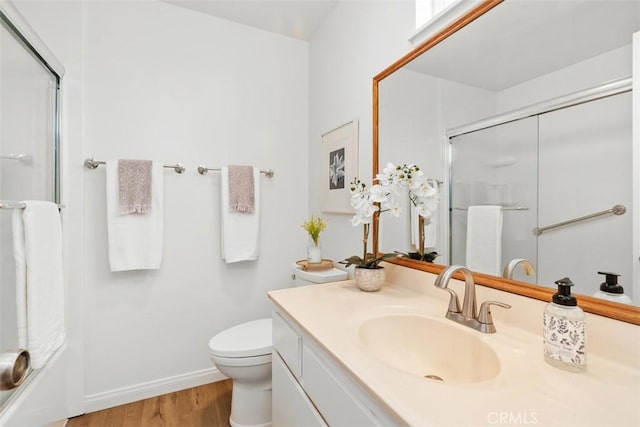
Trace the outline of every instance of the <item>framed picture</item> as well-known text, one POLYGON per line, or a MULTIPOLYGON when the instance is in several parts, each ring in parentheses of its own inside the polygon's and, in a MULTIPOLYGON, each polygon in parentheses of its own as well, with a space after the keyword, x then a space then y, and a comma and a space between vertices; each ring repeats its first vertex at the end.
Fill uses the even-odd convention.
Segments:
POLYGON ((355 213, 350 205, 350 182, 357 176, 358 168, 358 120, 353 120, 329 132, 322 135, 321 187, 322 201, 322 211, 330 213, 355 213))

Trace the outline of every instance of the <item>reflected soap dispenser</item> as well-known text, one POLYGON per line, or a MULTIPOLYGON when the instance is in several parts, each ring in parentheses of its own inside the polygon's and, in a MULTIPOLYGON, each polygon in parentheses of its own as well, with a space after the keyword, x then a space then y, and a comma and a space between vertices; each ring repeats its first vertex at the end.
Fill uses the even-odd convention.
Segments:
POLYGON ((618 284, 618 278, 620 275, 615 273, 601 272, 597 272, 600 274, 605 275, 605 282, 601 283, 600 288, 593 296, 607 300, 627 304, 632 304, 631 298, 624 294, 624 288, 618 284))
POLYGON ((552 302, 547 305, 545 309, 543 323, 543 349, 545 361, 555 367, 573 372, 583 372, 586 368, 586 334, 585 315, 581 308, 577 306, 577 300, 571 293, 571 288, 573 284, 568 277, 556 281, 558 288, 557 293, 553 295, 552 302))

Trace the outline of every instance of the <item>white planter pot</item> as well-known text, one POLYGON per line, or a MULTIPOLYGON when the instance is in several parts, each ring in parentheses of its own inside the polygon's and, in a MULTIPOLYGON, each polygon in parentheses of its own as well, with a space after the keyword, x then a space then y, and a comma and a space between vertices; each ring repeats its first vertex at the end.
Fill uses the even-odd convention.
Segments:
POLYGON ((372 268, 356 267, 355 270, 355 278, 358 288, 363 291, 370 292, 375 292, 380 290, 385 281, 385 271, 383 267, 372 268))

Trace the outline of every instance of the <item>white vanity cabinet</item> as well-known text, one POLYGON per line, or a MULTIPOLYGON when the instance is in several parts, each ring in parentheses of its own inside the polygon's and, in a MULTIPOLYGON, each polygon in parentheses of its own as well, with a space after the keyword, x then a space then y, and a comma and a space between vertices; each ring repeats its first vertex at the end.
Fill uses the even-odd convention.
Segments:
POLYGON ((362 388, 351 379, 338 366, 310 337, 304 334, 286 314, 276 311, 273 315, 273 340, 274 344, 272 389, 273 401, 273 427, 325 426, 329 425, 333 427, 386 426, 396 425, 399 423, 385 413, 362 388))

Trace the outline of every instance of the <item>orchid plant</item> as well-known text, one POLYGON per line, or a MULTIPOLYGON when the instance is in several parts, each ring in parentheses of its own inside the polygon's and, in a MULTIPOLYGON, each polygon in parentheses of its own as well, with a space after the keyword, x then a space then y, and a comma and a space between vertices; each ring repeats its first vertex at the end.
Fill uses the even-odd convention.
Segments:
POLYGON ((348 258, 344 261, 348 266, 352 264, 368 268, 375 268, 383 260, 400 255, 400 253, 385 254, 377 256, 367 252, 367 244, 370 224, 376 212, 390 212, 396 217, 400 216, 402 209, 398 200, 402 191, 408 191, 408 196, 418 215, 428 224, 433 213, 437 210, 439 199, 437 181, 425 177, 423 173, 417 165, 395 165, 389 162, 381 173, 373 180, 378 182, 369 187, 356 177, 351 183, 351 205, 357 213, 350 219, 353 226, 364 225, 363 244, 363 257, 353 256, 348 258))

